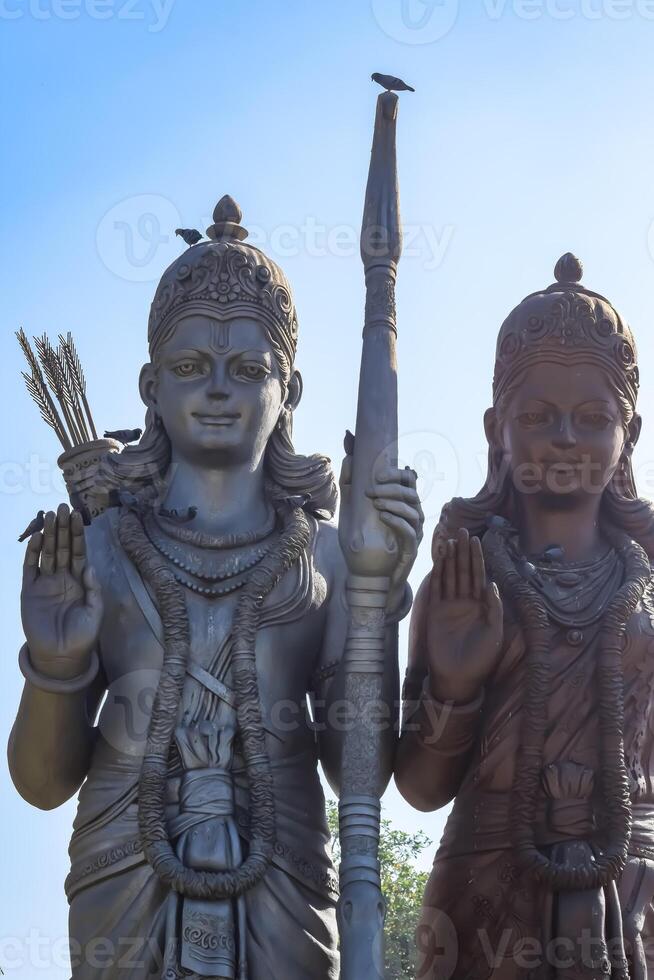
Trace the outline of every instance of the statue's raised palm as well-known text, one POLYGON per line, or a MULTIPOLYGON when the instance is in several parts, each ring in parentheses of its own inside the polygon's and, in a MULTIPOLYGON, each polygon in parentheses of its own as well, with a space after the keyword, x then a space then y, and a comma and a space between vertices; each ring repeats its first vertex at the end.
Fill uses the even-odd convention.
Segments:
POLYGON ((477 537, 470 539, 467 530, 461 529, 456 540, 448 541, 443 555, 437 558, 431 575, 427 630, 431 682, 433 693, 441 700, 468 701, 477 694, 497 662, 503 640, 503 613, 501 599, 494 583, 487 583, 481 544, 477 537))
POLYGON ((31 661, 35 669, 53 678, 65 679, 80 675, 88 665, 89 656, 97 641, 102 613, 102 601, 92 568, 87 565, 83 522, 79 512, 70 513, 67 505, 62 504, 55 515, 52 511, 46 515, 44 530, 32 536, 26 550, 21 598, 22 621, 31 661))

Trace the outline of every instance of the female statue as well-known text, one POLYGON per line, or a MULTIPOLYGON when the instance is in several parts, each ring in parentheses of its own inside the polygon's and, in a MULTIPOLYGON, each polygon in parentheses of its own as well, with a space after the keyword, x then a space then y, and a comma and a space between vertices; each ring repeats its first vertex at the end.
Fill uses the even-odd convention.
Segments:
MULTIPOLYGON (((301 394, 301 379, 294 366, 298 322, 288 284, 279 266, 246 242, 239 208, 224 197, 215 210, 208 241, 192 246, 165 272, 154 296, 149 323, 150 360, 141 371, 140 391, 147 408, 145 432, 138 445, 106 458, 103 477, 120 506, 110 508, 84 529, 80 513, 62 505, 31 538, 26 555, 21 609, 26 640, 19 659, 27 681, 8 749, 13 780, 24 798, 40 808, 56 808, 82 786, 70 849, 71 871, 67 881, 74 980, 196 977, 300 980, 338 977, 335 886, 317 761, 337 792, 343 730, 332 710, 342 696, 341 659, 348 625, 343 591, 346 569, 333 522, 337 492, 328 459, 294 453, 290 425, 301 394)), ((407 577, 415 557, 422 521, 413 472, 392 470, 377 474, 370 493, 395 542, 396 563, 386 610, 389 644, 383 699, 392 712, 397 690, 392 624, 409 608, 407 577)), ((383 772, 390 776, 395 737, 392 723, 385 733, 383 772)))
POLYGON ((652 697, 654 681, 654 612, 650 560, 654 552, 654 511, 636 493, 630 457, 642 424, 636 412, 638 373, 633 335, 609 301, 581 285, 581 264, 569 253, 557 263, 555 284, 524 299, 502 325, 497 344, 492 406, 484 417, 490 463, 484 488, 472 499, 455 498, 444 507, 434 538, 434 566, 416 598, 412 624, 404 722, 396 766, 396 781, 407 801, 427 812, 455 800, 426 890, 418 939, 423 955, 420 977, 499 978, 654 977, 651 941, 654 936, 654 815, 652 697))

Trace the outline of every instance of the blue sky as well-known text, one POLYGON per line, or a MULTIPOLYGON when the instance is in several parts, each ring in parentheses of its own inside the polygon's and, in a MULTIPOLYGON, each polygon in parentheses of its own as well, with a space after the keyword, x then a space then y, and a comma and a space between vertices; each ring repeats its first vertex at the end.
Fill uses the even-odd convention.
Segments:
MULTIPOLYGON (((485 452, 481 419, 489 401, 494 339, 503 317, 523 295, 551 282, 555 260, 572 249, 584 260, 587 284, 611 297, 634 328, 640 351, 644 431, 634 462, 642 493, 654 497, 654 338, 654 133, 652 127, 654 2, 647 0, 402 0, 316 3, 299 0, 0 0, 4 151, 0 162, 3 196, 1 355, 4 428, 0 464, 4 511, 1 571, 5 606, 0 715, 5 740, 22 688, 16 660, 21 638, 18 599, 22 550, 14 540, 38 507, 51 507, 63 498, 55 463, 59 448, 20 385, 21 358, 12 332, 22 324, 29 334, 73 330, 86 370, 97 424, 110 429, 141 424, 137 377, 146 353, 146 319, 157 276, 183 246, 171 233, 177 225, 206 227, 216 200, 226 191, 238 199, 254 238, 283 265, 293 285, 300 317, 299 366, 305 377, 305 398, 295 417, 298 449, 325 451, 338 461, 345 427, 353 427, 364 295, 356 238, 363 200, 376 92, 368 77, 373 70, 400 74, 418 90, 401 98, 398 144, 403 216, 407 233, 398 286, 401 454, 420 474, 427 518, 426 539, 412 579, 416 587, 429 565, 428 539, 444 498, 478 489, 485 452)), ((74 803, 43 814, 19 800, 3 769, 0 829, 6 842, 0 910, 0 963, 9 977, 65 979, 66 907, 62 889, 74 803)), ((418 815, 389 791, 386 811, 398 825, 440 837, 443 815, 418 815)))

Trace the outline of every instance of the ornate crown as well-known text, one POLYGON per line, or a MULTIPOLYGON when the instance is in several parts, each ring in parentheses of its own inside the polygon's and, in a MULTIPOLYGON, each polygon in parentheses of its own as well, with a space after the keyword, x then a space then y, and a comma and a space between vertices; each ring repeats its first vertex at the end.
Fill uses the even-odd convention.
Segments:
POLYGON ((511 312, 501 327, 497 342, 493 392, 495 402, 500 397, 509 379, 536 357, 545 354, 567 360, 577 352, 592 360, 596 360, 613 373, 627 396, 635 406, 639 384, 636 348, 632 332, 606 298, 580 285, 583 269, 581 262, 571 253, 566 253, 557 263, 554 271, 556 282, 543 291, 529 295, 511 312))
POLYGON ((182 312, 228 312, 232 315, 254 315, 265 320, 292 363, 295 355, 298 330, 297 318, 290 287, 281 268, 257 248, 243 242, 249 232, 240 225, 242 214, 240 207, 226 194, 218 203, 213 213, 214 223, 207 230, 208 242, 201 242, 189 248, 166 269, 159 283, 152 304, 149 318, 148 341, 152 352, 163 327, 182 312))

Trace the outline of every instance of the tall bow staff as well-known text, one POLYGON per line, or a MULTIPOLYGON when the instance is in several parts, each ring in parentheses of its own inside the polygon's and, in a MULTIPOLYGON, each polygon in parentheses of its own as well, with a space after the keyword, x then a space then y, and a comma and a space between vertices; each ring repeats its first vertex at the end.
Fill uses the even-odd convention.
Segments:
POLYGON ((361 255, 365 269, 366 301, 351 484, 346 519, 341 525, 340 541, 348 566, 347 593, 349 624, 344 658, 345 694, 351 721, 344 738, 339 816, 341 845, 339 919, 342 980, 379 980, 384 974, 383 926, 386 908, 381 889, 378 854, 380 830, 380 799, 387 781, 382 769, 382 733, 370 722, 370 706, 382 702, 384 674, 387 666, 385 612, 391 576, 396 560, 396 545, 387 528, 381 523, 367 491, 378 466, 397 466, 397 386, 395 284, 402 243, 396 158, 396 125, 399 96, 388 90, 378 96, 371 157, 361 233, 361 255))

